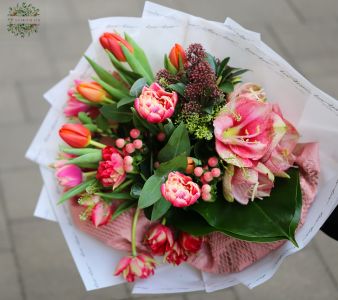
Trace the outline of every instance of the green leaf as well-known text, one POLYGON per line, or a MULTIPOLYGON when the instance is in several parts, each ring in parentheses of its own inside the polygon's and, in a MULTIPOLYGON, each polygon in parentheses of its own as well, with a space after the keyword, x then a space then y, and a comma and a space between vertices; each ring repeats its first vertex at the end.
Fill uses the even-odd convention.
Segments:
POLYGON ((228 58, 223 59, 219 66, 218 67, 217 74, 218 76, 222 74, 230 59, 230 57, 226 57, 228 58))
POLYGON ((164 65, 166 70, 170 73, 174 75, 177 73, 177 69, 175 67, 171 62, 168 57, 167 54, 165 54, 164 59, 164 65))
POLYGON ((119 108, 125 105, 129 104, 134 103, 135 99, 135 97, 124 97, 126 98, 122 98, 117 104, 117 108, 119 108))
POLYGON ((171 205, 171 203, 163 198, 162 196, 154 205, 152 211, 151 217, 151 221, 155 221, 159 219, 170 209, 171 205))
POLYGON ((165 125, 164 126, 164 132, 166 136, 171 136, 171 135, 175 129, 175 127, 171 120, 169 119, 167 119, 168 123, 165 125))
POLYGON ((231 77, 235 77, 247 72, 248 71, 250 70, 246 69, 239 69, 239 70, 232 73, 231 72, 231 77))
POLYGON ((63 194, 58 203, 59 204, 61 204, 70 198, 71 198, 83 192, 90 186, 96 183, 97 182, 96 178, 92 178, 74 187, 63 194))
POLYGON ((140 197, 138 203, 138 207, 141 208, 145 208, 150 206, 157 202, 161 197, 161 193, 160 189, 162 182, 162 177, 155 175, 151 175, 145 183, 141 192, 140 197))
POLYGON ((85 57, 96 73, 99 78, 106 83, 120 90, 127 92, 127 88, 110 73, 100 66, 95 62, 91 59, 89 57, 85 56, 85 57))
POLYGON ((145 78, 141 78, 135 81, 135 82, 130 89, 129 95, 130 94, 132 96, 137 97, 141 94, 143 87, 147 85, 147 82, 145 78))
POLYGON ((139 60, 145 71, 149 74, 151 81, 154 81, 154 77, 152 69, 145 53, 141 47, 126 33, 125 34, 125 38, 129 44, 133 47, 135 57, 139 60))
POLYGON ((228 94, 232 92, 233 92, 234 88, 234 86, 231 82, 227 81, 222 83, 221 83, 219 87, 224 93, 228 94))
POLYGON ((98 127, 99 128, 103 131, 107 131, 110 127, 110 126, 106 118, 101 114, 95 119, 95 120, 98 127))
POLYGON ((101 150, 92 148, 78 148, 62 147, 61 145, 60 150, 60 151, 66 153, 76 155, 82 155, 90 153, 101 153, 101 150))
POLYGON ((85 154, 72 159, 68 160, 67 164, 76 164, 74 165, 88 164, 97 163, 102 160, 102 152, 99 150, 98 152, 94 152, 85 154))
POLYGON ((112 220, 114 220, 123 213, 129 209, 135 206, 136 206, 137 202, 134 200, 127 200, 120 204, 113 214, 112 216, 112 220))
POLYGON ((171 84, 167 87, 169 88, 181 95, 184 96, 186 85, 180 82, 175 84, 171 84))
POLYGON ((207 54, 205 59, 209 64, 211 68, 215 73, 216 71, 216 69, 217 65, 215 57, 208 53, 205 54, 207 54))
POLYGON ((105 193, 99 192, 95 194, 105 199, 114 200, 126 200, 131 199, 131 197, 129 193, 121 193, 117 192, 105 193))
POLYGON ((160 165, 156 171, 155 174, 159 176, 164 176, 170 172, 173 171, 177 170, 178 171, 183 171, 186 169, 187 165, 187 159, 186 155, 180 155, 176 157, 175 157, 169 161, 160 164, 160 165))
POLYGON ((92 124, 93 122, 91 118, 84 112, 79 112, 78 115, 78 117, 82 124, 92 124))
POLYGON ((108 120, 112 120, 121 123, 125 123, 131 121, 133 116, 131 112, 129 111, 118 110, 116 102, 115 104, 107 105, 103 106, 100 110, 104 117, 106 117, 108 120))
POLYGON ((119 89, 115 88, 112 86, 106 83, 102 80, 98 78, 92 78, 101 85, 113 98, 118 99, 118 100, 128 96, 129 95, 125 92, 119 89))
POLYGON ((143 77, 146 78, 148 84, 151 84, 153 81, 153 79, 145 70, 138 59, 130 52, 130 50, 121 43, 120 44, 121 48, 125 56, 128 63, 133 71, 139 74, 143 77))
POLYGON ((161 150, 158 155, 158 158, 161 162, 170 160, 181 154, 185 154, 187 157, 190 153, 190 141, 189 137, 188 132, 184 124, 185 123, 180 123, 180 125, 174 130, 167 143, 161 150))
POLYGON ((236 202, 229 203, 220 197, 213 203, 200 202, 190 208, 202 216, 210 226, 214 227, 218 231, 222 231, 231 236, 245 240, 260 242, 267 240, 276 240, 287 239, 295 243, 294 234, 299 221, 300 206, 298 202, 301 191, 299 189, 299 169, 290 169, 288 173, 291 179, 277 178, 275 182, 275 186, 271 193, 270 197, 267 197, 262 200, 256 199, 247 205, 242 205, 236 202))

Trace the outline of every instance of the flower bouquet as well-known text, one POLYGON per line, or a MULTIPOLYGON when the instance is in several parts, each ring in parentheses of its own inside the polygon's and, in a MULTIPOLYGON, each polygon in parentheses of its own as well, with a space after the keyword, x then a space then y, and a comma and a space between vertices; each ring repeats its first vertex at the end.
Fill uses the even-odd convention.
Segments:
MULTIPOLYGON (((148 3, 144 13, 157 17, 131 18, 108 18, 91 22, 93 43, 73 72, 46 95, 53 106, 27 155, 42 165, 41 171, 46 185, 41 198, 49 198, 56 217, 62 228, 87 287, 94 288, 136 280, 135 292, 157 293, 205 289, 209 292, 241 282, 252 288, 271 277, 283 258, 305 246, 336 204, 335 177, 326 163, 337 161, 326 145, 322 146, 326 141, 314 125, 307 122, 314 112, 303 104, 316 98, 321 102, 321 111, 327 108, 329 97, 320 93, 257 38, 256 34, 247 32, 232 21, 221 25, 148 3), (103 261, 93 269, 93 264, 102 253, 103 261), (151 39, 159 46, 154 49, 151 39), (75 232, 77 242, 71 239, 75 232), (330 197, 325 205, 328 190, 330 197), (322 217, 317 218, 319 209, 322 217)), ((328 123, 337 121, 331 115, 328 123)))

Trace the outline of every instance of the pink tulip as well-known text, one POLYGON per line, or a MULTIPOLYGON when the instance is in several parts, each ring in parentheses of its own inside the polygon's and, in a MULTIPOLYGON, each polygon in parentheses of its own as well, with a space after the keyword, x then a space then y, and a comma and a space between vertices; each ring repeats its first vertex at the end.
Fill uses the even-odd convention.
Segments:
POLYGON ((168 227, 161 224, 158 224, 154 226, 147 232, 145 239, 145 243, 151 250, 154 255, 164 255, 165 251, 173 246, 174 240, 174 236, 172 230, 168 227))
POLYGON ((174 112, 178 99, 176 92, 171 93, 167 92, 157 83, 153 83, 148 87, 144 86, 140 96, 136 99, 134 104, 135 108, 141 117, 145 119, 150 123, 161 123, 172 116, 174 112))
POLYGON ((178 207, 182 207, 189 206, 193 204, 197 201, 201 194, 200 188, 196 183, 192 181, 191 177, 185 175, 181 173, 176 171, 177 172, 170 172, 166 181, 166 182, 161 185, 161 192, 163 196, 167 201, 171 202, 173 206, 178 207))
POLYGON ((83 112, 88 112, 91 108, 90 106, 84 103, 77 100, 74 96, 74 92, 73 90, 69 90, 68 92, 69 98, 64 109, 64 113, 66 117, 77 117, 78 113, 83 112))
POLYGON ((83 176, 81 168, 75 165, 71 164, 66 164, 61 167, 57 169, 55 174, 60 185, 66 188, 72 188, 80 184, 83 180, 83 176))
POLYGON ((278 130, 285 125, 280 117, 272 111, 272 105, 270 104, 244 98, 228 103, 227 105, 214 120, 214 132, 216 140, 216 150, 220 157, 228 163, 241 167, 251 167, 266 154, 272 144, 279 141, 285 132, 285 130, 278 130))
POLYGON ((143 253, 136 256, 131 256, 123 257, 120 261, 115 271, 115 276, 122 274, 125 280, 129 282, 133 282, 137 278, 146 278, 154 274, 154 270, 156 267, 156 262, 150 254, 143 253))
POLYGON ((240 203, 245 205, 249 203, 249 200, 254 200, 255 198, 259 198, 268 197, 274 185, 274 177, 268 168, 259 162, 255 168, 240 168, 232 165, 228 165, 227 169, 223 177, 223 193, 224 197, 227 201, 232 202, 235 200, 240 203))
POLYGON ((109 221, 112 215, 112 205, 109 204, 102 200, 97 203, 96 203, 91 212, 91 219, 93 224, 97 227, 104 225, 106 225, 109 221))
POLYGON ((101 182, 103 186, 107 187, 112 186, 113 190, 119 186, 125 179, 126 177, 126 173, 124 169, 123 158, 119 153, 112 153, 110 159, 111 160, 101 161, 99 165, 96 177, 101 182))

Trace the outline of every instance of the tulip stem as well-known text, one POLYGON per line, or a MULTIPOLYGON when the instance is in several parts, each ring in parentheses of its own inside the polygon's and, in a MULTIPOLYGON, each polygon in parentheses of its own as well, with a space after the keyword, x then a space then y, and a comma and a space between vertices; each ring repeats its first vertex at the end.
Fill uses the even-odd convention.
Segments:
POLYGON ((162 220, 161 224, 164 225, 166 224, 166 220, 165 216, 162 220))
POLYGON ((122 190, 128 186, 135 181, 132 179, 129 180, 123 183, 114 190, 114 192, 118 192, 122 190))
POLYGON ((104 102, 111 104, 114 104, 116 102, 106 97, 104 100, 104 102))
POLYGON ((159 128, 161 132, 165 132, 164 127, 162 123, 158 123, 159 128))
POLYGON ((141 209, 139 208, 137 208, 134 215, 133 219, 132 228, 132 235, 131 239, 132 255, 135 257, 137 255, 136 244, 136 228, 138 219, 141 209))
POLYGON ((92 176, 97 174, 97 171, 91 171, 89 172, 84 172, 83 174, 86 180, 87 179, 90 177, 92 177, 92 176))
POLYGON ((92 141, 91 139, 90 144, 98 148, 101 148, 102 149, 106 147, 107 146, 103 144, 93 140, 92 141))

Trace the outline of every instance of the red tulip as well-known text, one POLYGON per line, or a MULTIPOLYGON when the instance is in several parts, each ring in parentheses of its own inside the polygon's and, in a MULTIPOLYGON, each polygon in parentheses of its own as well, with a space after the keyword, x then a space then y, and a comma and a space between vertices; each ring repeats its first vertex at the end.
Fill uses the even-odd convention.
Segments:
POLYGON ((121 47, 120 43, 121 43, 129 49, 129 51, 133 53, 134 50, 132 46, 124 39, 118 34, 105 32, 99 39, 101 44, 103 48, 108 50, 120 61, 126 61, 126 59, 121 47))
POLYGON ((184 232, 181 232, 179 238, 179 242, 182 248, 186 251, 191 253, 195 253, 199 251, 201 247, 202 243, 202 238, 200 237, 196 237, 184 232))
POLYGON ((91 141, 91 134, 89 130, 84 126, 81 124, 64 124, 59 131, 59 134, 62 139, 69 145, 75 148, 80 148, 87 147, 91 141))
POLYGON ((175 44, 175 45, 171 50, 169 54, 169 59, 173 66, 178 70, 187 62, 186 54, 183 48, 180 44, 175 44), (180 59, 182 63, 182 66, 180 66, 180 59))
POLYGON ((172 230, 168 227, 165 226, 161 224, 158 224, 154 226, 147 232, 145 239, 145 244, 149 246, 149 247, 152 251, 153 254, 158 255, 164 255, 167 249, 171 248, 173 246, 174 242, 174 238, 172 230))
POLYGON ((92 102, 96 103, 100 103, 104 101, 108 96, 108 94, 103 88, 101 85, 95 82, 82 82, 76 85, 76 89, 83 97, 92 102))

